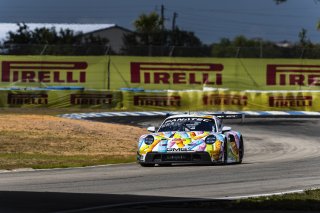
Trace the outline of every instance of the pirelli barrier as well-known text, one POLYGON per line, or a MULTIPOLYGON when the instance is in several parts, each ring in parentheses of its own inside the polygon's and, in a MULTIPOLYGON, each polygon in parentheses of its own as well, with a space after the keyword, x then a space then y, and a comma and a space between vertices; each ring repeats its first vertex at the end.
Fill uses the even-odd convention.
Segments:
POLYGON ((223 91, 219 92, 187 91, 174 91, 176 92, 160 93, 143 93, 123 92, 123 105, 124 109, 137 111, 150 110, 159 110, 202 111, 249 111, 262 110, 271 111, 276 110, 287 111, 291 110, 312 111, 320 111, 320 92, 253 92, 223 91))
POLYGON ((60 108, 95 108, 132 111, 160 110, 169 111, 231 111, 253 111, 257 110, 272 111, 276 110, 287 111, 291 110, 304 111, 320 111, 320 92, 266 92, 262 91, 258 92, 220 91, 183 91, 161 92, 140 92, 118 91, 47 91, 0 91, 0 107, 37 107, 60 108))
POLYGON ((137 57, 115 56, 0 56, 1 67, 0 88, 5 88, 15 86, 23 87, 66 86, 81 86, 87 89, 99 89, 118 90, 122 88, 141 88, 145 90, 184 90, 189 89, 202 90, 205 88, 227 89, 235 91, 252 90, 320 90, 320 60, 304 59, 254 59, 232 58, 192 58, 170 57, 137 57))
POLYGON ((93 108, 116 109, 122 109, 122 93, 119 91, 103 91, 105 92, 97 91, 68 91, 50 90, 52 91, 45 90, 41 91, 41 90, 34 91, 30 90, 31 91, 0 91, 0 107, 35 107, 58 108, 93 108))
POLYGON ((319 95, 320 91, 320 60, 304 59, 253 59, 231 58, 191 58, 169 57, 137 57, 115 56, 0 56, 0 107, 52 107, 101 108, 121 110, 240 110, 293 110, 320 111, 319 95), (84 89, 77 91, 69 90, 55 90, 54 87, 80 87, 84 89), (124 91, 123 88, 140 88, 141 92, 124 91))

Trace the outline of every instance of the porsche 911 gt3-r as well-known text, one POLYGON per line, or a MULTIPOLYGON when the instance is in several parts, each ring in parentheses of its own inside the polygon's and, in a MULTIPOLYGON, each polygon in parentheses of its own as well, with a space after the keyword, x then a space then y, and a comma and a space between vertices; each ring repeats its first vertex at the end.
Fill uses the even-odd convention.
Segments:
POLYGON ((199 115, 182 114, 167 117, 162 123, 157 131, 154 127, 148 127, 149 134, 142 135, 139 139, 137 157, 138 163, 143 166, 149 166, 180 163, 191 163, 202 164, 206 163, 213 164, 218 164, 241 163, 244 155, 244 147, 242 134, 240 132, 231 130, 231 127, 223 126, 222 123, 222 119, 231 118, 240 118, 241 114, 200 115, 199 115))

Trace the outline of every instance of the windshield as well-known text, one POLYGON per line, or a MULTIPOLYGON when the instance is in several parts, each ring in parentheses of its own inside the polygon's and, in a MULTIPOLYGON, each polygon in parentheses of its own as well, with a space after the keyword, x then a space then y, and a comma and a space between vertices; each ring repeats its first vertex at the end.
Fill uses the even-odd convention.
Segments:
POLYGON ((177 131, 216 131, 215 128, 215 121, 212 119, 205 118, 201 118, 193 117, 195 118, 186 117, 184 118, 174 118, 165 120, 160 127, 158 131, 158 132, 177 131))

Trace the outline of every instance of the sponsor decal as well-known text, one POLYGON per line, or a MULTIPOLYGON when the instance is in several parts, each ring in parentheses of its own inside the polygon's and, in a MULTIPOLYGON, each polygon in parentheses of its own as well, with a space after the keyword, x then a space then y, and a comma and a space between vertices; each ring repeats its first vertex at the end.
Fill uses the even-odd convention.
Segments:
POLYGON ((112 103, 112 98, 113 98, 112 94, 71 94, 70 97, 70 103, 73 105, 97 105, 106 104, 108 105, 112 103))
POLYGON ((247 105, 247 101, 248 97, 247 96, 235 95, 225 95, 217 94, 214 94, 210 95, 204 95, 203 98, 203 104, 206 105, 230 105, 245 106, 247 105))
POLYGON ((12 105, 32 105, 30 104, 39 105, 47 105, 48 103, 48 94, 15 94, 9 93, 8 96, 7 100, 7 104, 12 105))
POLYGON ((154 96, 140 95, 136 95, 138 96, 134 96, 134 106, 181 106, 181 97, 179 96, 154 96))
POLYGON ((86 70, 87 66, 88 66, 86 62, 63 62, 41 61, 3 61, 2 64, 1 82, 26 82, 30 83, 34 82, 57 83, 86 83, 86 70))
POLYGON ((288 65, 270 64, 268 65, 267 66, 267 85, 274 86, 272 85, 288 86, 286 85, 295 86, 295 85, 302 86, 320 86, 320 65, 288 65))
POLYGON ((167 151, 170 152, 181 152, 194 151, 190 149, 192 148, 167 148, 167 151))
POLYGON ((272 107, 285 107, 283 108, 290 107, 301 107, 312 106, 312 96, 270 96, 269 99, 269 106, 272 107))
POLYGON ((222 72, 224 68, 222 64, 200 63, 164 63, 154 62, 150 63, 144 62, 131 62, 131 83, 148 84, 199 84, 218 85, 222 85, 222 72))
POLYGON ((175 122, 183 122, 192 121, 207 122, 214 122, 214 120, 206 118, 190 117, 186 117, 188 118, 181 117, 183 118, 174 118, 166 120, 165 120, 164 124, 175 122))

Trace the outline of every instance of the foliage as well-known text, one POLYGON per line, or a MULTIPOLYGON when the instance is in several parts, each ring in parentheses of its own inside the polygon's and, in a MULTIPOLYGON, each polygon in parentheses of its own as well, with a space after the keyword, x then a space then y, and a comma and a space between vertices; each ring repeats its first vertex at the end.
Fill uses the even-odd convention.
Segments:
POLYGON ((277 4, 280 4, 286 2, 288 0, 275 0, 273 1, 277 4))
POLYGON ((265 41, 259 38, 255 39, 249 39, 243 36, 238 36, 231 40, 227 38, 223 38, 217 43, 210 44, 211 52, 210 56, 217 57, 229 57, 252 58, 320 58, 320 46, 312 43, 308 40, 306 35, 306 31, 302 31, 299 35, 301 40, 297 43, 290 43, 286 41, 282 43, 276 43, 269 41, 265 41))
POLYGON ((60 29, 58 32, 55 27, 49 28, 43 27, 32 30, 24 23, 18 23, 18 28, 16 32, 9 31, 6 39, 3 46, 4 46, 6 50, 5 54, 13 54, 17 55, 30 54, 36 54, 59 55, 102 55, 106 53, 106 51, 113 52, 113 50, 106 47, 110 41, 105 38, 96 37, 91 34, 88 35, 81 32, 75 32, 70 29, 60 29))
POLYGON ((24 23, 17 23, 18 27, 16 32, 9 31, 7 39, 4 42, 4 44, 78 44, 82 43, 89 44, 105 44, 109 42, 107 39, 103 39, 99 37, 94 37, 91 35, 86 37, 82 32, 75 32, 70 29, 60 29, 58 32, 55 27, 49 28, 43 27, 32 30, 24 23))
POLYGON ((124 39, 124 46, 123 51, 126 53, 131 53, 133 47, 142 46, 153 48, 150 46, 161 46, 164 48, 172 46, 187 47, 199 47, 203 46, 201 40, 192 32, 181 30, 177 26, 174 30, 163 29, 163 21, 157 13, 151 12, 149 15, 145 14, 140 15, 137 20, 134 21, 135 33, 125 35, 124 39))

